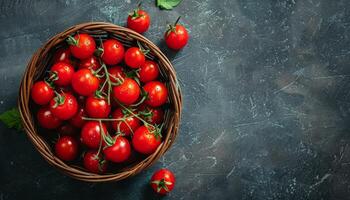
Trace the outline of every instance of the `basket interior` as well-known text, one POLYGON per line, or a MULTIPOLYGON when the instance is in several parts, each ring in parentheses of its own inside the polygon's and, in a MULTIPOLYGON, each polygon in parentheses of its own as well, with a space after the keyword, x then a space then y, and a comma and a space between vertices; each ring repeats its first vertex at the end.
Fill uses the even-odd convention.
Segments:
MULTIPOLYGON (((37 64, 33 79, 34 81, 41 80, 46 76, 50 68, 53 64, 52 60, 53 56, 59 49, 69 47, 65 41, 66 37, 62 37, 56 45, 49 49, 44 49, 44 52, 48 52, 40 55, 37 64)), ((87 33, 94 37, 97 46, 100 46, 101 42, 109 38, 114 38, 121 42, 124 46, 126 48, 133 46, 137 46, 137 40, 131 37, 127 33, 121 32, 112 32, 96 29, 90 29, 88 30, 79 30, 79 33, 87 33)), ((38 126, 37 125, 36 117, 35 116, 39 107, 32 102, 30 102, 29 106, 31 111, 32 117, 35 121, 35 125, 36 131, 39 135, 39 136, 47 145, 51 147, 50 152, 54 157, 53 147, 55 139, 57 139, 57 132, 44 129, 38 126)), ((147 159, 148 156, 144 156, 135 152, 132 152, 132 162, 127 163, 123 164, 110 164, 107 174, 113 174, 125 171, 134 168, 141 162, 147 159)), ((165 82, 170 94, 172 89, 169 87, 169 78, 168 73, 163 65, 155 55, 153 49, 146 43, 139 41, 141 45, 145 48, 151 51, 146 55, 147 59, 152 60, 158 63, 160 71, 160 79, 164 84, 165 82)), ((164 124, 162 133, 163 138, 168 137, 163 133, 169 133, 168 128, 171 118, 174 113, 174 106, 170 97, 169 102, 165 106, 164 124)), ((74 169, 86 171, 82 167, 81 161, 76 161, 68 165, 74 169)), ((126 68, 124 62, 119 64, 125 68, 126 68)))

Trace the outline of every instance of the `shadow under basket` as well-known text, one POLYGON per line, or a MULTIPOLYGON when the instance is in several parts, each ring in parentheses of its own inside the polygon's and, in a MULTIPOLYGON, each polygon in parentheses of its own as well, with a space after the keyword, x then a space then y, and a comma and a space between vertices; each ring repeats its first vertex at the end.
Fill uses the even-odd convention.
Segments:
POLYGON ((73 26, 62 32, 54 36, 39 49, 35 53, 28 64, 21 82, 18 101, 18 106, 25 132, 40 154, 52 165, 64 173, 76 179, 89 182, 100 182, 117 181, 125 179, 138 173, 155 163, 170 147, 174 141, 177 135, 180 120, 182 103, 181 93, 174 68, 166 56, 160 50, 156 45, 143 36, 127 28, 118 26, 110 23, 98 22, 92 22, 90 23, 85 23, 73 26), (54 153, 52 146, 41 131, 45 131, 37 126, 35 118, 35 109, 31 100, 30 94, 33 83, 43 77, 48 67, 52 64, 51 61, 54 54, 59 48, 66 45, 65 39, 69 36, 78 33, 87 33, 94 37, 97 42, 109 38, 114 38, 121 42, 125 47, 136 46, 138 41, 141 45, 150 50, 146 57, 158 63, 160 71, 160 79, 166 84, 168 91, 169 108, 165 115, 164 122, 164 127, 162 133, 162 143, 154 153, 146 157, 142 157, 136 161, 106 174, 97 174, 88 172, 81 167, 73 163, 68 164, 59 159, 54 153))

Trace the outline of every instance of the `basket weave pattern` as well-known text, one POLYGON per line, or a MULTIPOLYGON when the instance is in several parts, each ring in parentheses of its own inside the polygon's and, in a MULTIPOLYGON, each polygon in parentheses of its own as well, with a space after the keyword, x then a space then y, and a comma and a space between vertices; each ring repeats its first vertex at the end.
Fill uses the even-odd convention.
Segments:
POLYGON ((35 53, 28 64, 21 82, 19 91, 18 106, 21 116, 25 132, 38 151, 45 159, 49 163, 63 172, 68 175, 79 180, 91 182, 99 182, 116 181, 124 179, 134 175, 153 164, 169 149, 177 135, 181 113, 182 99, 180 89, 177 82, 176 74, 173 67, 168 59, 160 50, 157 46, 143 36, 129 29, 109 23, 99 22, 94 22, 76 25, 54 36, 35 53), (51 58, 56 50, 65 44, 65 40, 69 35, 73 35, 78 32, 81 33, 87 33, 93 36, 96 40, 110 38, 114 38, 122 42, 124 46, 128 47, 136 44, 138 40, 142 45, 150 50, 150 53, 146 56, 150 59, 158 63, 161 74, 161 79, 167 86, 169 93, 169 101, 170 106, 169 110, 166 114, 164 120, 163 139, 162 143, 155 152, 138 163, 134 163, 127 167, 114 173, 110 173, 101 175, 88 172, 78 166, 72 166, 62 161, 56 157, 52 148, 46 140, 38 132, 37 126, 34 119, 35 113, 32 113, 30 95, 31 88, 34 82, 38 80, 45 72, 50 64, 51 58))

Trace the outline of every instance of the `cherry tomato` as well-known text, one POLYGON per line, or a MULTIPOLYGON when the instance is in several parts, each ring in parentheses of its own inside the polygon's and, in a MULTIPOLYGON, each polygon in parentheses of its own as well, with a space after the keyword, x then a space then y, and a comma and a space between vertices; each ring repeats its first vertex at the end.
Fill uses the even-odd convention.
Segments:
POLYGON ((123 110, 120 108, 118 108, 113 112, 112 117, 112 118, 117 119, 123 118, 126 116, 127 116, 124 123, 124 121, 114 121, 112 122, 112 126, 115 131, 118 131, 118 126, 119 128, 120 132, 124 133, 127 136, 131 135, 141 124, 140 120, 132 115, 127 113, 127 111, 126 110, 123 114, 123 110))
POLYGON ((53 76, 58 76, 54 78, 54 83, 59 86, 68 86, 71 82, 74 73, 74 69, 73 66, 67 63, 63 62, 58 62, 51 67, 51 72, 55 75, 53 76))
POLYGON ((49 103, 50 101, 54 96, 54 91, 50 85, 47 82, 43 81, 37 81, 32 87, 31 92, 31 96, 34 102, 39 105, 44 105, 49 103))
POLYGON ((142 154, 146 154, 147 155, 151 154, 156 151, 156 150, 161 143, 161 139, 160 136, 156 136, 155 133, 150 132, 146 126, 140 126, 135 132, 132 138, 132 142, 134 149, 138 152, 142 154))
POLYGON ((173 190, 174 187, 176 182, 174 174, 169 170, 167 169, 161 169, 157 171, 152 175, 151 182, 150 181, 151 186, 156 193, 164 195, 168 193, 173 190))
POLYGON ((87 96, 93 95, 96 90, 98 89, 99 85, 99 79, 88 69, 81 69, 74 73, 72 80, 72 86, 75 91, 80 95, 87 96))
POLYGON ((37 114, 37 118, 40 126, 47 129, 55 129, 59 127, 61 125, 62 121, 58 118, 52 114, 49 107, 45 106, 45 107, 40 108, 37 114))
POLYGON ((147 95, 148 93, 147 100, 144 102, 148 105, 152 107, 158 107, 164 104, 167 100, 168 95, 168 91, 165 85, 162 83, 158 81, 153 81, 146 83, 146 84, 143 88, 146 93, 147 91, 147 95))
MULTIPOLYGON (((99 148, 102 139, 101 136, 101 130, 100 123, 96 121, 90 121, 85 123, 81 131, 81 142, 85 145, 90 148, 95 149, 99 148)), ((105 124, 102 123, 102 131, 106 136, 107 132, 107 129, 105 125, 105 124)))
POLYGON ((117 135, 114 139, 115 139, 114 143, 109 145, 108 144, 105 146, 103 151, 106 159, 107 160, 117 163, 125 162, 129 158, 131 153, 131 149, 129 141, 125 138, 117 135))
POLYGON ((60 138, 59 138, 55 145, 55 151, 57 156, 62 160, 67 161, 71 161, 75 159, 77 157, 78 153, 78 144, 76 140, 73 137, 69 136, 64 136, 60 138))
POLYGON ((125 64, 131 68, 138 68, 142 66, 144 64, 145 60, 145 56, 141 50, 139 48, 135 47, 131 47, 125 52, 125 56, 124 58, 125 64))
POLYGON ((86 59, 92 56, 96 48, 96 44, 94 40, 91 36, 87 34, 81 33, 82 34, 77 34, 74 36, 74 40, 73 38, 70 38, 67 40, 70 46, 69 47, 74 57, 75 57, 82 60, 85 59, 86 59))
POLYGON ((76 99, 73 95, 66 93, 60 93, 60 95, 53 98, 50 102, 50 111, 51 111, 53 115, 62 120, 67 120, 71 118, 77 113, 78 109, 78 104, 76 99))
POLYGON ((87 98, 85 106, 85 109, 88 115, 89 116, 93 118, 107 118, 110 112, 111 108, 111 106, 110 106, 105 98, 100 98, 92 96, 91 96, 87 98))
POLYGON ((71 52, 69 48, 62 48, 58 50, 55 54, 53 58, 53 63, 62 62, 69 63, 67 64, 72 64, 71 57, 71 52))
POLYGON ((179 50, 181 49, 187 44, 189 37, 188 33, 185 27, 181 25, 177 24, 179 17, 177 21, 175 24, 176 25, 171 25, 169 29, 166 32, 164 36, 165 40, 166 43, 168 47, 174 50, 179 50))
POLYGON ((160 108, 154 108, 147 106, 144 104, 143 104, 139 107, 139 111, 140 117, 147 121, 148 123, 155 124, 161 124, 163 121, 164 115, 164 111, 160 108))
POLYGON ((144 64, 141 67, 139 73, 139 78, 141 82, 145 83, 151 81, 152 81, 158 78, 159 72, 158 66, 156 62, 150 60, 146 60, 144 64))
POLYGON ((115 65, 121 62, 124 56, 124 48, 122 44, 118 41, 114 39, 108 39, 103 42, 103 49, 104 49, 101 59, 102 57, 103 62, 108 65, 115 65))
POLYGON ((58 133, 61 135, 67 135, 71 136, 75 135, 75 134, 77 130, 70 124, 65 124, 61 126, 58 129, 58 133))
POLYGON ((85 120, 83 120, 83 117, 87 117, 87 116, 83 107, 81 107, 77 112, 69 121, 69 123, 73 126, 77 128, 81 128, 85 123, 85 120))
POLYGON ((120 102, 124 104, 129 105, 135 103, 138 99, 140 95, 141 91, 139 86, 136 81, 130 78, 125 78, 122 84, 113 87, 113 96, 120 102))
POLYGON ((127 19, 127 27, 139 33, 143 33, 147 31, 150 25, 150 17, 148 13, 138 8, 139 9, 134 10, 134 12, 129 15, 127 19))
POLYGON ((108 161, 104 160, 101 154, 102 153, 98 154, 98 152, 93 150, 90 150, 84 154, 83 161, 84 167, 89 171, 95 173, 105 173, 107 169, 108 163, 108 161))
POLYGON ((83 68, 87 69, 91 69, 95 71, 99 69, 101 66, 101 65, 95 56, 92 56, 86 59, 82 60, 81 61, 78 66, 79 66, 80 69, 84 69, 83 68))

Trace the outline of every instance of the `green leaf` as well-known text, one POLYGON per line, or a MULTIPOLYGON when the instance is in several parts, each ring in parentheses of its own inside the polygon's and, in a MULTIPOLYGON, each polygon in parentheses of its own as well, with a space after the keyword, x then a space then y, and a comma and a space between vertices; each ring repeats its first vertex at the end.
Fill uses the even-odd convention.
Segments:
POLYGON ((172 8, 176 6, 183 0, 157 0, 157 6, 163 9, 165 9, 169 10, 174 9, 172 8))
POLYGON ((5 113, 0 114, 0 121, 1 121, 9 128, 14 128, 19 131, 23 129, 22 126, 20 114, 17 108, 13 108, 9 110, 4 112, 5 113))

